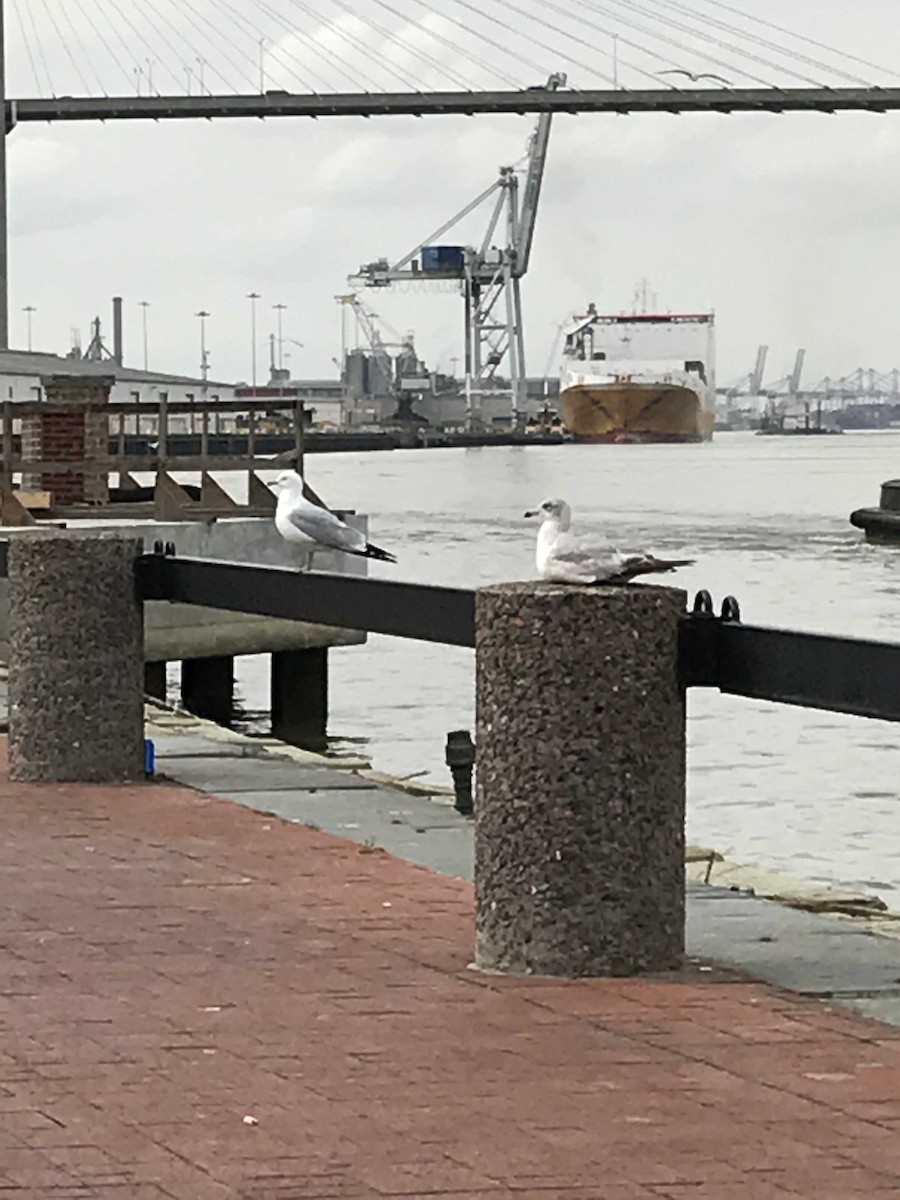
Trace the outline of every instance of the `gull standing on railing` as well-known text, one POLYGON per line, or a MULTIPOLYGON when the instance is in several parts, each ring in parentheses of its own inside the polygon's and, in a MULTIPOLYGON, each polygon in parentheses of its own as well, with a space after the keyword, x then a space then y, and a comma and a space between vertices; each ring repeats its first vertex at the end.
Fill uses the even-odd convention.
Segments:
POLYGON ((693 565, 693 560, 662 560, 647 554, 625 555, 609 547, 590 546, 576 538, 570 531, 572 513, 569 505, 561 499, 547 499, 537 509, 525 513, 525 518, 542 517, 542 522, 537 536, 536 563, 539 576, 547 581, 577 584, 621 584, 641 575, 671 572, 680 567, 693 565))
POLYGON ((328 510, 309 501, 303 494, 304 483, 302 477, 295 471, 288 470, 281 473, 272 484, 278 493, 275 517, 276 529, 286 541, 304 546, 307 552, 306 570, 310 572, 315 549, 323 548, 395 564, 395 556, 369 543, 361 532, 349 526, 328 510))

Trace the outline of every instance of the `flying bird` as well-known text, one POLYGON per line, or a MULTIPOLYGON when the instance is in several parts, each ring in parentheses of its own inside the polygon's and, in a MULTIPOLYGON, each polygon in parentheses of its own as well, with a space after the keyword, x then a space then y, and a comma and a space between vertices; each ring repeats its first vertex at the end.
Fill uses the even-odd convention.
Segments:
POLYGON ((525 513, 526 518, 541 517, 541 525, 537 535, 536 564, 539 577, 547 581, 576 584, 624 584, 641 575, 668 573, 680 567, 693 565, 693 560, 663 560, 647 554, 624 555, 609 547, 594 547, 582 542, 570 532, 572 514, 570 506, 561 499, 549 499, 542 502, 539 508, 525 513))
POLYGON ((290 469, 281 473, 272 484, 278 493, 275 520, 276 529, 287 542, 304 546, 307 555, 306 570, 311 570, 314 550, 325 548, 353 555, 393 563, 397 562, 395 556, 368 542, 362 533, 348 525, 330 511, 311 502, 303 494, 304 482, 300 474, 290 469))
POLYGON ((685 69, 668 69, 656 73, 662 75, 683 75, 693 82, 698 82, 702 80, 708 80, 717 82, 727 87, 730 86, 730 81, 718 75, 709 73, 694 73, 685 69))

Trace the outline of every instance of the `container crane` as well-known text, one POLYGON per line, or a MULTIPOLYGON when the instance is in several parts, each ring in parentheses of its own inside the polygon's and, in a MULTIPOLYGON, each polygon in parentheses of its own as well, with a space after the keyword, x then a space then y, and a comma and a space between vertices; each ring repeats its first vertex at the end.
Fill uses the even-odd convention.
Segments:
MULTIPOLYGON (((480 410, 486 398, 507 397, 514 425, 524 421, 525 395, 525 355, 520 282, 528 270, 548 149, 552 113, 541 113, 529 143, 527 170, 520 203, 518 175, 514 167, 502 167, 497 180, 457 214, 392 266, 385 258, 362 266, 349 282, 370 287, 388 287, 399 281, 459 280, 465 306, 465 392, 470 425, 480 420, 480 410), (439 244, 440 239, 490 198, 495 197, 484 238, 479 247, 439 244), (505 213, 505 246, 494 245, 495 234, 505 213), (504 385, 498 371, 506 359, 508 383, 504 385)), ((545 88, 553 92, 565 86, 566 75, 558 73, 551 75, 545 88)))

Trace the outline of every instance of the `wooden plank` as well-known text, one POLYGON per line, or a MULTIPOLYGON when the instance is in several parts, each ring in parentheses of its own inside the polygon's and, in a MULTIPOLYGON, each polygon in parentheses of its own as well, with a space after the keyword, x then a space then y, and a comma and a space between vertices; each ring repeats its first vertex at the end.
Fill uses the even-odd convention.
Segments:
POLYGON ((269 512, 274 513, 277 503, 277 499, 275 495, 254 471, 248 475, 248 504, 253 507, 263 508, 269 512))
POLYGON ((232 512, 242 508, 221 486, 208 472, 203 472, 201 479, 201 497, 200 504, 206 509, 215 511, 232 512))
POLYGON ((194 502, 181 486, 164 471, 160 471, 157 476, 154 499, 154 507, 156 519, 161 520, 172 520, 195 519, 194 502))
POLYGON ((18 500, 15 493, 4 489, 0 495, 0 523, 4 526, 33 526, 37 524, 37 520, 18 500))
POLYGON ((13 493, 20 504, 25 508, 29 510, 48 510, 53 507, 53 494, 49 491, 27 491, 19 489, 13 493))

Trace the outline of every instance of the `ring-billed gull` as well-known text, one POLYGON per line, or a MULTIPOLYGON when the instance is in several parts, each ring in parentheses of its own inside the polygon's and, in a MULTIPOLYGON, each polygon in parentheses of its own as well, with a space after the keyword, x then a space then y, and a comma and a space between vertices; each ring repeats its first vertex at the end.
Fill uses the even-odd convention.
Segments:
POLYGON ((304 546, 307 550, 307 570, 311 569, 313 554, 316 548, 326 548, 349 554, 392 563, 396 562, 395 556, 368 542, 363 534, 349 526, 329 510, 312 503, 303 495, 304 483, 300 474, 289 469, 281 473, 272 484, 278 493, 275 520, 276 529, 286 541, 304 546))
POLYGON ((561 499, 549 499, 542 502, 539 508, 525 513, 525 517, 540 517, 542 521, 537 537, 536 564, 539 576, 544 580, 574 584, 625 583, 641 575, 667 573, 680 567, 693 565, 693 560, 662 560, 647 554, 625 555, 609 547, 597 547, 581 542, 570 531, 572 513, 569 505, 561 499))

